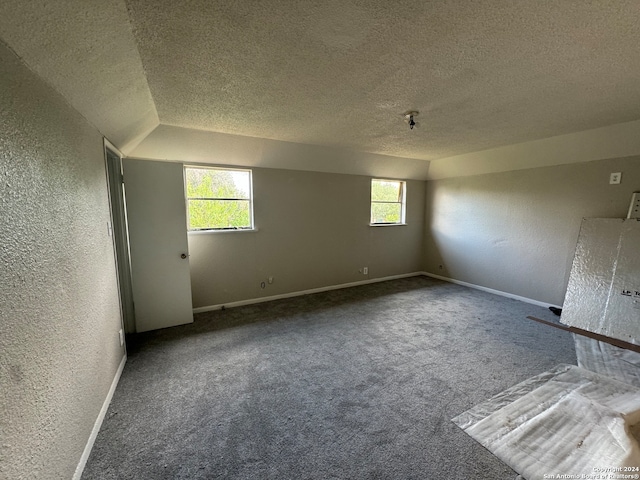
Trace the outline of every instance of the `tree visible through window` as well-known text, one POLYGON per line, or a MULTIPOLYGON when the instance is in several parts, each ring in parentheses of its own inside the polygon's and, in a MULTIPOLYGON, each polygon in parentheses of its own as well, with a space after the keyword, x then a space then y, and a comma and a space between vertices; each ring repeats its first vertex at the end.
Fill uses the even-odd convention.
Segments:
POLYGON ((371 188, 371 224, 405 224, 405 207, 406 183, 403 181, 376 179, 372 179, 371 188))
POLYGON ((188 215, 188 230, 197 230, 249 229, 253 228, 252 205, 251 171, 230 169, 185 167, 185 174, 188 215))

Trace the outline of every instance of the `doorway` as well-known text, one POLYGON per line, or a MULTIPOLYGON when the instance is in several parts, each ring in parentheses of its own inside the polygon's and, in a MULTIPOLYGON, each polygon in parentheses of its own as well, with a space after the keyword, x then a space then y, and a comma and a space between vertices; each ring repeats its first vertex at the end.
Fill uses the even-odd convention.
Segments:
POLYGON ((135 317, 131 273, 131 266, 126 211, 126 200, 122 169, 122 156, 105 139, 105 155, 107 179, 109 194, 112 225, 112 234, 114 245, 119 291, 124 332, 128 334, 136 333, 135 317))

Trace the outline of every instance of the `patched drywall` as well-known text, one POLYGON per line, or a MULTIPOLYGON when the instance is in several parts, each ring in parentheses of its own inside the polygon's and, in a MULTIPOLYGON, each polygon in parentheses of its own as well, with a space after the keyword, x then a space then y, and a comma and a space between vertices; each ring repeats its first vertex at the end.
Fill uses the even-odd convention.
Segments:
POLYGON ((427 215, 425 227, 425 270, 431 273, 556 305, 562 305, 565 293, 581 222, 583 217, 626 217, 632 192, 640 190, 640 156, 549 167, 438 180, 427 182, 427 215), (618 185, 609 185, 609 177, 611 172, 622 172, 622 182, 618 185))
POLYGON ((193 303, 195 308, 251 299, 420 271, 422 258, 422 242, 424 215, 424 181, 407 181, 407 226, 369 227, 371 177, 285 170, 255 168, 253 172, 255 224, 256 232, 189 233, 189 242, 193 303), (364 267, 369 267, 367 276, 358 271, 364 267), (268 283, 269 277, 273 277, 273 283, 268 283))
POLYGON ((107 229, 109 210, 101 135, 92 127, 55 92, 21 63, 13 53, 0 43, 0 238, 0 299, 0 479, 70 479, 73 474, 124 354, 119 342, 120 315, 113 248, 107 229))

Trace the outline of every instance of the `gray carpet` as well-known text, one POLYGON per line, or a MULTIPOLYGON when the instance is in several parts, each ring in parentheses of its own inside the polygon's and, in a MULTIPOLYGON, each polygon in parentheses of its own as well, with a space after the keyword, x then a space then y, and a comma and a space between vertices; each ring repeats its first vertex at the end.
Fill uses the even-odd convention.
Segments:
POLYGON ((196 315, 195 324, 136 335, 128 341, 129 358, 82 478, 89 479, 485 479, 514 479, 516 474, 452 423, 450 419, 511 386, 561 363, 575 363, 573 340, 568 333, 524 319, 528 314, 555 321, 553 314, 543 308, 424 277, 416 277, 196 315))

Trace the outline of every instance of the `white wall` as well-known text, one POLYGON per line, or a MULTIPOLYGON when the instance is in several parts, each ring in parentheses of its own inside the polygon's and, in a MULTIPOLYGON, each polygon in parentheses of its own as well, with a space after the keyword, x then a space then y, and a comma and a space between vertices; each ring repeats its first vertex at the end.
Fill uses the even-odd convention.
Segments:
POLYGON ((427 211, 425 237, 425 270, 435 274, 521 296, 550 304, 562 306, 582 217, 626 217, 632 191, 640 191, 640 156, 581 163, 437 180, 427 182, 427 211), (623 172, 622 184, 609 186, 609 174, 613 172, 623 172))
POLYGON ((0 220, 0 439, 0 479, 70 479, 73 474, 124 354, 119 342, 120 315, 112 241, 107 232, 109 213, 101 135, 47 85, 26 68, 9 49, 0 43, 0 220))
POLYGON ((255 222, 258 232, 189 233, 189 244, 193 299, 196 308, 287 293, 420 271, 422 266, 422 245, 424 218, 424 181, 407 181, 407 226, 369 227, 371 177, 365 176, 272 169, 254 168, 253 173, 255 222), (259 285, 271 275, 275 281, 262 289, 259 285), (358 270, 367 265, 370 274, 364 276, 358 270))

